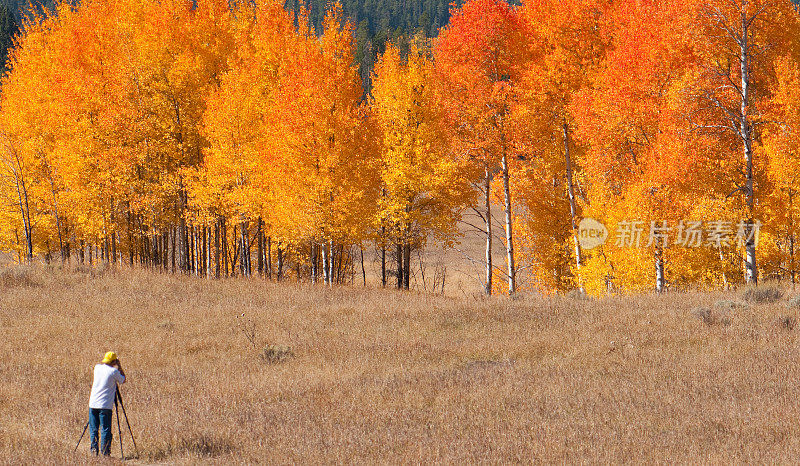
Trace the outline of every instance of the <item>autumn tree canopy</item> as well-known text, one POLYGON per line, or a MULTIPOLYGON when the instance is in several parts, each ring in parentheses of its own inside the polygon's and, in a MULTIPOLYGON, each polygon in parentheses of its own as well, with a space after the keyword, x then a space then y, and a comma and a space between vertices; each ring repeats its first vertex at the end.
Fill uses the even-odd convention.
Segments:
POLYGON ((475 0, 451 7, 449 24, 391 42, 366 75, 360 32, 335 3, 323 13, 278 1, 91 0, 28 14, 10 52, 0 96, 0 247, 22 261, 55 260, 144 266, 211 277, 254 274, 335 284, 366 278, 364 251, 380 251, 382 284, 394 272, 399 287, 410 288, 417 279, 411 255, 434 243, 453 248, 472 227, 482 236, 486 253, 468 259, 480 272, 484 292, 565 291, 576 287, 594 293, 729 286, 769 278, 796 280, 797 199, 800 71, 798 11, 789 0, 580 0, 575 2, 475 0), (582 248, 583 220, 606 225, 605 243, 582 248), (505 250, 504 264, 494 260, 497 243, 505 250))

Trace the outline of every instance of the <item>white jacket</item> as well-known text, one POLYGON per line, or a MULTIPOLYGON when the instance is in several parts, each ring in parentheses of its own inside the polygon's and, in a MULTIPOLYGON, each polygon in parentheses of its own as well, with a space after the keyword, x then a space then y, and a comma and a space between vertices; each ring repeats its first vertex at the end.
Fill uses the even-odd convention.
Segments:
POLYGON ((104 364, 97 364, 94 369, 94 379, 89 401, 89 407, 96 409, 113 409, 116 391, 116 384, 125 382, 125 378, 117 368, 104 364))

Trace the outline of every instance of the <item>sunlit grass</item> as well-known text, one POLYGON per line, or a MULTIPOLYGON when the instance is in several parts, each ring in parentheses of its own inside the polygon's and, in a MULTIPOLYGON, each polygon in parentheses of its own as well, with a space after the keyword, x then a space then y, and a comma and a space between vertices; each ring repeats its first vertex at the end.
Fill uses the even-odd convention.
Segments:
MULTIPOLYGON (((151 462, 369 462, 596 461, 600 462, 795 461, 800 453, 800 376, 797 328, 785 323, 799 311, 781 301, 730 308, 730 325, 711 325, 695 315, 696 308, 717 309, 717 301, 742 301, 741 293, 675 294, 589 300, 527 296, 518 299, 447 297, 356 287, 332 288, 237 279, 220 282, 131 271, 96 273, 33 270, 7 272, 0 285, 0 462, 23 463, 89 461, 86 438, 77 455, 71 453, 86 419, 92 367, 108 349, 118 352, 130 379, 122 391, 143 461, 151 462), (269 358, 270 348, 291 351, 280 358, 269 358)), ((134 453, 129 437, 124 438, 126 456, 134 453)))

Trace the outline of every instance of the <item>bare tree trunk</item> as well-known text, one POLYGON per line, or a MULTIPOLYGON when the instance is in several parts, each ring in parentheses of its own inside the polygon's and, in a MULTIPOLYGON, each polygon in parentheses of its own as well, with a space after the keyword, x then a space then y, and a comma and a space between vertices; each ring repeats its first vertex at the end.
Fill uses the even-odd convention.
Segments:
POLYGON ((792 287, 792 291, 794 291, 796 283, 796 274, 794 254, 794 244, 795 240, 794 237, 794 233, 792 232, 789 239, 790 241, 789 247, 790 251, 790 271, 792 287))
POLYGON ((250 255, 249 228, 249 222, 243 219, 240 230, 241 236, 241 246, 242 250, 241 253, 242 254, 240 262, 242 266, 242 274, 247 277, 251 276, 250 255))
POLYGON ((323 284, 328 286, 329 282, 329 258, 328 243, 324 241, 321 245, 321 260, 322 268, 323 284))
POLYGON ((196 258, 195 260, 196 268, 195 275, 202 278, 204 271, 204 239, 203 234, 204 230, 201 225, 194 226, 195 246, 195 254, 196 258))
POLYGON ((729 286, 725 270, 725 266, 724 257, 721 246, 718 249, 718 253, 720 261, 721 266, 721 270, 723 282, 723 288, 724 290, 728 290, 729 286))
POLYGON ((162 230, 161 234, 162 240, 162 248, 161 267, 164 272, 167 273, 171 272, 171 264, 172 250, 171 246, 172 236, 172 228, 167 228, 162 230))
POLYGON ((446 270, 446 267, 443 266, 442 268, 441 283, 441 294, 444 295, 445 293, 446 270))
MULTIPOLYGON (((386 288, 387 284, 386 256, 387 251, 386 244, 386 220, 385 218, 381 220, 381 232, 380 236, 381 250, 381 282, 382 288, 386 288)), ((382 198, 386 198, 386 189, 384 185, 381 191, 382 198)))
POLYGON ((490 295, 492 294, 492 279, 493 275, 492 252, 492 232, 491 199, 491 175, 487 164, 485 167, 485 206, 486 238, 486 245, 485 256, 486 262, 485 285, 485 294, 490 295))
POLYGON ((788 227, 789 239, 790 272, 792 287, 792 291, 795 291, 796 277, 795 265, 794 248, 794 240, 795 242, 794 233, 793 210, 793 201, 794 193, 789 191, 789 229, 788 227))
POLYGON ((225 217, 221 217, 221 221, 220 225, 221 231, 222 247, 223 273, 225 277, 229 277, 229 257, 227 231, 227 223, 225 217))
POLYGON ((567 180, 569 204, 570 204, 571 224, 573 232, 576 266, 578 286, 581 291, 583 288, 580 278, 580 270, 582 261, 581 254, 578 225, 576 221, 577 215, 577 209, 576 198, 574 188, 572 166, 569 143, 569 131, 568 124, 564 122, 563 129, 564 147, 566 176, 567 180))
POLYGON ((359 246, 360 252, 360 262, 362 274, 363 282, 363 286, 366 287, 366 276, 364 262, 364 255, 363 246, 359 246))
POLYGON ((403 277, 403 283, 404 289, 409 290, 410 288, 410 267, 411 245, 407 243, 403 247, 403 266, 404 270, 403 277))
POLYGON ((234 224, 232 235, 233 239, 233 245, 234 249, 233 254, 231 260, 231 275, 235 277, 236 273, 237 263, 238 265, 238 270, 240 274, 242 269, 241 260, 242 260, 239 256, 241 249, 241 233, 239 229, 238 225, 234 224))
POLYGON ((387 284, 386 258, 386 254, 385 235, 385 227, 382 226, 381 229, 382 230, 381 237, 381 284, 383 288, 386 288, 387 284))
POLYGON ((54 206, 54 215, 56 222, 57 234, 59 242, 59 248, 61 252, 61 257, 63 263, 65 259, 64 243, 62 235, 62 229, 61 222, 58 211, 58 204, 55 192, 53 192, 54 206))
POLYGON ((20 211, 22 216, 26 250, 25 255, 25 259, 28 264, 33 261, 33 244, 32 235, 33 229, 30 214, 30 206, 26 183, 24 177, 21 173, 22 171, 21 162, 15 151, 14 155, 15 161, 15 165, 12 169, 14 176, 20 211))
POLYGON ((328 251, 328 241, 321 243, 321 254, 323 274, 323 281, 324 285, 330 285, 329 265, 330 259, 329 255, 330 251, 328 251))
POLYGON ((257 229, 257 253, 258 257, 257 262, 257 267, 259 276, 264 276, 264 237, 262 227, 262 221, 261 217, 258 217, 257 222, 258 222, 257 229))
POLYGON ((665 291, 665 280, 664 267, 663 250, 661 246, 657 246, 655 253, 656 284, 656 292, 661 293, 665 291))
POLYGON ((186 236, 186 225, 185 220, 181 217, 177 229, 177 237, 178 255, 177 260, 178 264, 178 268, 183 274, 188 268, 188 254, 186 236))
POLYGON ((158 237, 154 234, 144 235, 144 239, 147 245, 148 266, 150 266, 154 268, 158 266, 159 250, 158 237))
POLYGON ((161 233, 162 249, 161 263, 161 267, 164 272, 169 272, 170 250, 170 229, 163 229, 161 233))
POLYGON ((72 266, 71 265, 72 246, 75 244, 76 239, 74 233, 70 232, 68 227, 65 227, 65 232, 66 240, 65 244, 66 254, 66 258, 68 265, 72 266))
POLYGON ((194 241, 193 226, 187 223, 186 231, 187 247, 187 266, 186 268, 188 273, 191 274, 194 272, 194 241))
POLYGON ((62 263, 64 260, 64 240, 63 242, 61 223, 59 213, 59 209, 57 197, 57 193, 51 167, 49 163, 46 159, 43 159, 43 163, 48 180, 50 185, 50 189, 53 201, 54 213, 53 211, 57 230, 57 235, 59 242, 59 249, 61 253, 62 263))
POLYGON ((153 266, 160 271, 164 266, 164 258, 166 246, 162 232, 156 229, 152 232, 152 239, 154 248, 153 253, 153 266))
POLYGON ((199 259, 198 249, 197 226, 191 225, 189 229, 190 239, 190 257, 191 271, 194 275, 198 275, 199 263, 198 265, 199 259))
POLYGON ((219 279, 221 276, 220 251, 220 221, 219 217, 215 223, 214 236, 214 249, 215 259, 214 257, 215 265, 215 278, 219 279))
POLYGON ((395 257, 397 264, 397 289, 399 290, 403 288, 403 245, 399 243, 395 247, 395 252, 397 257, 395 257))
POLYGON ((278 255, 277 262, 278 260, 277 269, 277 280, 280 281, 283 279, 284 255, 283 247, 279 244, 278 251, 278 255))
POLYGON ((207 228, 207 253, 206 257, 207 265, 207 274, 210 279, 215 277, 214 249, 214 227, 209 224, 207 228))
POLYGON ((171 270, 173 274, 176 273, 176 269, 177 269, 176 265, 177 245, 177 229, 172 226, 170 235, 171 237, 171 251, 170 255, 171 263, 171 270))
POLYGON ((133 226, 130 209, 130 203, 126 210, 126 222, 128 237, 129 259, 129 263, 132 269, 134 265, 134 254, 135 254, 133 234, 133 226))
POLYGON ((197 248, 197 269, 196 276, 203 276, 205 268, 205 261, 204 263, 205 255, 204 243, 205 239, 204 234, 205 230, 203 226, 199 225, 195 227, 195 230, 197 248))
POLYGON ((317 259, 316 250, 317 248, 314 242, 312 241, 310 246, 311 274, 311 281, 314 285, 317 281, 317 259))
POLYGON ((15 228, 14 230, 17 247, 17 260, 20 265, 23 261, 22 256, 22 250, 23 246, 20 239, 18 232, 19 231, 15 228))
POLYGON ((210 272, 209 237, 209 228, 204 224, 201 229, 202 241, 202 275, 208 278, 211 276, 210 272))
POLYGON ((745 282, 749 284, 758 284, 758 273, 756 259, 756 251, 755 238, 749 237, 753 234, 754 212, 754 193, 752 147, 752 126, 750 122, 749 113, 750 75, 749 77, 750 60, 749 29, 750 21, 747 16, 746 0, 741 9, 741 18, 742 36, 738 42, 740 47, 741 93, 741 113, 740 132, 744 143, 745 181, 745 190, 748 218, 744 233, 746 239, 745 250, 745 282))
POLYGON ((507 151, 505 145, 505 138, 503 135, 503 151, 501 159, 504 195, 505 224, 505 228, 507 259, 508 288, 509 295, 513 295, 516 291, 516 272, 513 241, 512 208, 512 203, 510 189, 510 177, 507 151))
POLYGON ((272 251, 272 240, 271 236, 267 236, 267 275, 269 279, 272 279, 273 274, 272 251))
POLYGON ((111 258, 112 258, 111 262, 116 265, 117 259, 117 242, 116 240, 117 236, 115 231, 112 231, 111 236, 111 258))
MULTIPOLYGON (((328 285, 332 286, 334 279, 334 268, 335 270, 334 264, 336 263, 336 259, 334 242, 331 240, 329 240, 328 245, 328 285)), ((341 262, 341 255, 339 258, 341 262)))
POLYGON ((159 237, 157 233, 153 232, 154 233, 145 234, 143 238, 147 245, 148 265, 156 269, 159 265, 160 250, 159 237))

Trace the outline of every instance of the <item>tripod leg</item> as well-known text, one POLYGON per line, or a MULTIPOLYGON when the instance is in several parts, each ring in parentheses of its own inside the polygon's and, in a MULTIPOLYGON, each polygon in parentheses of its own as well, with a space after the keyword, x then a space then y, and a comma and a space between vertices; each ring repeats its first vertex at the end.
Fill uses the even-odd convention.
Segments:
POLYGON ((135 438, 132 431, 129 421, 121 394, 117 390, 117 394, 122 411, 125 418, 126 424, 129 430, 135 449, 135 452, 137 459, 139 455, 138 450, 138 446, 136 445, 135 438))
POLYGON ((123 448, 123 441, 121 433, 120 419, 119 412, 119 407, 117 403, 118 397, 118 393, 115 397, 116 417, 117 417, 118 431, 120 444, 120 448, 121 458, 123 461, 125 460, 123 448))
POLYGON ((87 420, 82 433, 78 441, 74 450, 74 452, 76 452, 82 440, 83 436, 84 436, 89 424, 89 420, 87 420))

